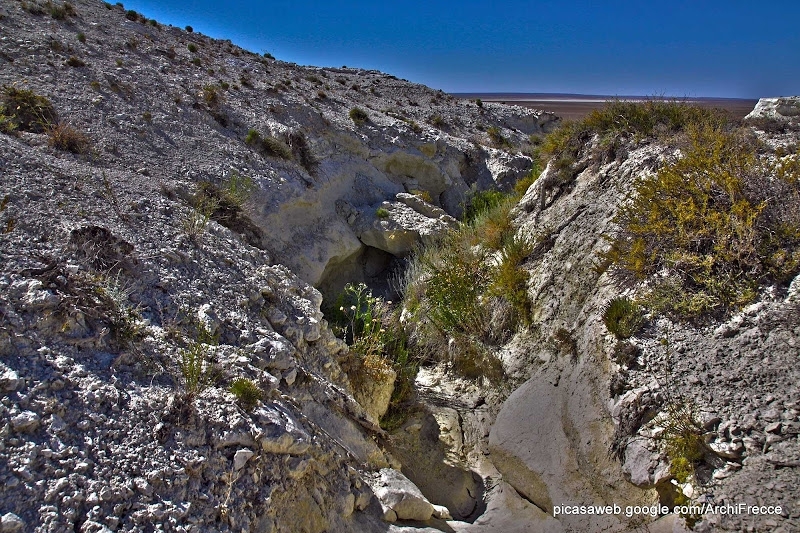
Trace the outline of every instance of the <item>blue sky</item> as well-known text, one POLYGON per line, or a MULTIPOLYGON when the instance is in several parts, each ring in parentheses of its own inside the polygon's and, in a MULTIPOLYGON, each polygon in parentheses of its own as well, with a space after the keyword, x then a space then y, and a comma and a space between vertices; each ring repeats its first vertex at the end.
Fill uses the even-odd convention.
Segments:
POLYGON ((125 0, 125 9, 134 9, 160 22, 182 27, 188 25, 212 37, 226 38, 254 52, 268 51, 281 60, 316 66, 348 66, 379 70, 450 92, 558 92, 588 94, 743 97, 776 96, 800 93, 800 1, 711 0, 677 1, 652 0, 520 1, 493 2, 473 0, 416 2, 279 0, 264 2, 243 1, 125 0))

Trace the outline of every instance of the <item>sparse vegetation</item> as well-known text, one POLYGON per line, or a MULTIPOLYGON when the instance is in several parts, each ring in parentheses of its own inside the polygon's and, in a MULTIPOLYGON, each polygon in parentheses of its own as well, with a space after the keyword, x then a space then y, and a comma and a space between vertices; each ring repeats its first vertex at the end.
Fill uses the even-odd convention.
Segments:
POLYGON ((263 391, 258 385, 251 380, 246 378, 237 378, 231 385, 229 390, 236 398, 240 406, 246 411, 252 411, 263 397, 263 391))
POLYGON ((383 219, 387 218, 390 216, 390 212, 385 208, 383 207, 379 207, 376 211, 376 217, 383 219))
POLYGON ((318 164, 318 162, 312 151, 305 134, 299 130, 290 131, 286 136, 286 140, 294 158, 298 162, 310 173, 314 173, 318 164))
POLYGON ((527 294, 527 276, 524 263, 537 252, 549 238, 547 232, 533 239, 518 235, 511 221, 510 212, 518 197, 505 195, 496 191, 474 195, 461 227, 445 237, 437 244, 420 250, 413 258, 405 278, 403 290, 405 314, 411 348, 426 359, 439 360, 445 357, 459 374, 469 378, 484 378, 497 384, 505 373, 495 353, 496 347, 506 341, 516 330, 529 324, 531 319, 530 303, 527 294))
POLYGON ((91 144, 89 138, 84 134, 67 123, 62 122, 48 129, 49 144, 54 148, 76 154, 81 154, 86 153, 89 149, 91 144))
POLYGON ((128 10, 125 15, 126 19, 133 21, 138 21, 139 19, 139 13, 134 10, 128 10))
POLYGON ((217 341, 202 325, 197 325, 198 337, 190 342, 187 347, 180 349, 180 358, 178 364, 186 397, 188 403, 193 402, 196 397, 213 384, 217 375, 215 364, 216 347, 217 341))
POLYGON ((418 197, 424 201, 428 203, 432 203, 433 201, 430 191, 419 189, 412 189, 408 192, 418 197))
POLYGON ((186 26, 185 27, 185 31, 189 33, 193 33, 193 27, 189 25, 188 25, 186 26))
POLYGON ((14 86, 3 86, 0 95, 0 123, 4 124, 3 131, 7 133, 15 130, 42 133, 49 129, 57 120, 57 116, 51 102, 46 98, 35 93, 29 89, 20 89, 14 86))
POLYGON ((196 244, 205 231, 217 206, 215 201, 212 199, 196 197, 191 208, 182 221, 182 232, 186 235, 196 244))
POLYGON ((489 137, 492 144, 498 147, 501 147, 510 145, 509 141, 503 136, 501 130, 495 126, 491 126, 485 131, 489 137))
POLYGON ((237 173, 232 173, 229 178, 224 181, 219 185, 209 182, 201 182, 192 202, 198 212, 207 212, 209 217, 225 225, 233 224, 243 213, 244 206, 254 191, 256 186, 251 177, 241 175, 237 173))
POLYGON ((433 115, 429 118, 429 123, 435 127, 440 129, 444 127, 446 123, 442 116, 437 114, 433 115))
POLYGON ((681 158, 663 167, 656 173, 638 180, 631 198, 613 218, 618 230, 609 238, 611 247, 601 256, 611 267, 611 273, 621 286, 632 286, 658 273, 662 274, 649 287, 643 302, 657 312, 668 312, 686 318, 695 318, 708 314, 722 314, 751 302, 756 297, 759 286, 770 283, 786 283, 800 271, 800 189, 797 165, 780 163, 770 165, 760 161, 752 142, 743 130, 728 131, 720 126, 702 124, 688 128, 689 145, 681 158))
POLYGON ((325 313, 335 333, 346 341, 350 347, 350 353, 341 363, 351 382, 356 388, 366 381, 383 381, 394 371, 395 381, 389 409, 381 421, 381 425, 395 427, 401 424, 408 411, 403 407, 413 394, 413 383, 418 371, 418 362, 409 355, 406 334, 398 319, 399 309, 392 307, 392 303, 374 296, 364 283, 356 285, 348 284, 336 300, 334 306, 325 313))
POLYGON ((257 130, 251 129, 245 137, 245 143, 256 149, 263 154, 267 156, 277 157, 286 160, 291 160, 293 156, 292 148, 284 142, 274 137, 266 135, 261 135, 257 130))
POLYGON ((85 62, 75 56, 70 56, 66 62, 67 65, 73 67, 81 67, 85 66, 85 62))
POLYGON ((619 339, 626 339, 636 334, 642 324, 643 318, 641 309, 636 303, 625 297, 619 297, 611 300, 604 310, 603 315, 603 320, 605 325, 608 330, 619 339))
POLYGON ((106 309, 106 313, 111 325, 111 332, 115 341, 119 347, 124 349, 142 338, 144 334, 144 330, 141 320, 140 310, 138 306, 131 306, 129 298, 132 292, 132 288, 123 284, 118 273, 115 277, 103 276, 99 278, 98 295, 104 303, 103 307, 106 309))
POLYGON ((221 97, 216 85, 205 85, 202 90, 202 98, 204 103, 210 108, 214 108, 218 107, 221 102, 221 97))
POLYGON ((78 33, 77 36, 77 40, 82 43, 85 43, 86 41, 86 37, 84 33, 78 33))
POLYGON ((198 50, 197 46, 193 43, 189 43, 187 46, 188 51, 191 53, 196 53, 198 50))
POLYGON ((353 107, 349 112, 349 116, 354 123, 359 126, 365 124, 369 119, 367 113, 362 109, 357 107, 353 107))
POLYGON ((690 404, 678 402, 671 402, 666 407, 663 413, 658 420, 660 425, 664 430, 659 439, 662 446, 670 461, 670 473, 676 481, 682 484, 687 482, 694 474, 694 469, 697 462, 702 459, 707 448, 703 439, 704 430, 698 419, 694 407, 690 404))

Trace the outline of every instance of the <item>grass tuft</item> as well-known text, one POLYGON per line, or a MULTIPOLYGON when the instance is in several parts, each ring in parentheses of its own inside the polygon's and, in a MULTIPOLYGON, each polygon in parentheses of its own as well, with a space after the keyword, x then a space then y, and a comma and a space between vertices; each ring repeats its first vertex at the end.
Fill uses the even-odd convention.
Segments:
POLYGON ((239 378, 232 383, 229 390, 236 398, 240 406, 246 411, 252 411, 263 398, 263 391, 258 385, 251 380, 246 378, 239 378))

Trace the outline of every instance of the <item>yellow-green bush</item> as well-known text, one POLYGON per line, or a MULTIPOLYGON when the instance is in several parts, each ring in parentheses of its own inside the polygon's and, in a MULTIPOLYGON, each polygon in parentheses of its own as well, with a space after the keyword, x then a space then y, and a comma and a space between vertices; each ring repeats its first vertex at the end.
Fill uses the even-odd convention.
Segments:
POLYGON ((680 159, 639 180, 629 201, 619 210, 614 219, 618 229, 610 239, 612 245, 602 256, 610 264, 615 277, 622 285, 632 285, 660 273, 659 281, 651 286, 647 301, 655 309, 689 317, 741 307, 754 299, 760 285, 773 282, 782 283, 791 279, 800 269, 800 210, 798 172, 790 160, 774 165, 766 165, 759 160, 753 144, 742 129, 729 132, 718 126, 703 125, 689 129, 689 146, 680 159))
POLYGON ((28 89, 22 89, 12 86, 3 86, 0 92, 0 126, 4 132, 9 133, 15 130, 43 133, 57 122, 57 116, 51 102, 46 98, 28 89))

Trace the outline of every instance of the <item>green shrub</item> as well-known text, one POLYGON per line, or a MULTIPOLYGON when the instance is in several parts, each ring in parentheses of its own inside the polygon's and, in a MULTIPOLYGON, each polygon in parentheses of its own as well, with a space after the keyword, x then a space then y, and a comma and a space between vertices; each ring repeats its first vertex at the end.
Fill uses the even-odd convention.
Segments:
POLYGON ((630 286, 660 273, 658 281, 652 285, 644 301, 658 312, 666 311, 688 318, 710 313, 723 313, 751 302, 756 296, 759 285, 775 282, 785 283, 800 271, 800 189, 797 178, 800 173, 782 164, 767 166, 759 162, 753 144, 740 129, 731 133, 713 126, 701 126, 689 130, 690 144, 682 158, 637 181, 631 199, 619 210, 614 219, 617 229, 610 239, 610 248, 600 256, 611 266, 611 273, 621 286, 630 286))
POLYGON ((178 365, 183 380, 183 384, 186 394, 190 401, 194 399, 201 393, 213 384, 216 374, 213 361, 214 347, 198 340, 190 343, 188 347, 180 350, 180 358, 178 365))
POLYGON ((46 2, 46 6, 52 18, 58 20, 64 20, 68 16, 74 16, 77 14, 73 5, 66 1, 63 5, 58 5, 50 1, 46 2))
POLYGON ((507 245, 502 248, 500 255, 500 260, 491 274, 491 283, 489 287, 489 294, 507 300, 512 307, 515 314, 514 321, 529 326, 531 319, 530 301, 527 292, 528 273, 523 267, 524 263, 532 253, 535 245, 528 239, 520 236, 513 236, 507 245))
POLYGON ((437 114, 433 115, 429 118, 429 123, 435 127, 440 129, 444 127, 446 123, 442 116, 437 114))
POLYGON ((251 146, 256 146, 260 143, 261 139, 261 135, 258 131, 254 129, 250 129, 247 134, 245 138, 245 143, 251 146))
POLYGON ((217 200, 204 196, 199 196, 196 194, 192 202, 192 207, 182 221, 181 228, 183 232, 196 244, 204 233, 213 215, 217 208, 217 200))
POLYGON ((293 156, 292 148, 282 141, 271 136, 262 136, 256 129, 250 129, 245 138, 245 143, 261 152, 264 155, 276 157, 287 160, 291 160, 293 156))
POLYGON ((603 312, 603 320, 606 327, 617 339, 626 339, 636 334, 641 327, 643 318, 641 308, 635 303, 629 299, 624 297, 619 297, 611 300, 605 308, 603 312))
POLYGON ((5 116, 10 129, 42 133, 56 123, 57 116, 51 102, 46 98, 35 93, 28 89, 19 89, 13 86, 3 86, 0 96, 0 114, 5 116))
POLYGON ((418 197, 424 201, 428 203, 433 203, 431 193, 427 190, 416 189, 412 189, 408 192, 418 197))
POLYGON ((209 217, 227 226, 234 222, 242 215, 245 204, 257 187, 251 178, 234 172, 229 177, 219 185, 209 182, 201 182, 192 202, 198 211, 210 210, 209 217))
POLYGON ((269 136, 263 136, 261 142, 261 150, 268 155, 291 161, 293 155, 290 147, 284 142, 276 138, 269 136))
POLYGON ((695 408, 690 404, 674 401, 668 404, 658 419, 658 425, 664 429, 658 439, 670 462, 670 473, 675 480, 682 484, 687 482, 694 474, 695 466, 704 456, 708 448, 703 439, 704 430, 698 419, 695 408))
POLYGON ((141 319, 141 311, 139 306, 131 306, 129 298, 133 291, 122 283, 118 273, 114 278, 109 275, 99 277, 99 286, 97 290, 97 294, 102 302, 100 307, 110 322, 111 335, 119 348, 124 349, 144 337, 144 329, 141 319))
POLYGON ((561 162, 562 169, 573 161, 579 159, 579 154, 593 136, 598 135, 607 148, 613 148, 615 141, 621 137, 633 137, 640 138, 669 136, 703 125, 722 127, 729 123, 729 117, 724 111, 704 108, 684 102, 651 99, 643 102, 608 101, 602 109, 594 110, 581 120, 564 122, 560 127, 546 136, 538 150, 545 160, 554 159, 561 162))
POLYGON ((369 118, 366 112, 362 108, 354 107, 349 112, 349 116, 353 122, 357 125, 362 125, 367 122, 369 118))
POLYGON ((516 182, 514 186, 514 194, 519 198, 521 198, 538 178, 541 173, 541 169, 537 162, 530 172, 516 182))
POLYGON ((189 43, 187 46, 188 51, 192 53, 196 53, 198 50, 197 46, 193 43, 189 43))
POLYGON ((193 27, 189 25, 185 26, 185 31, 189 33, 192 33, 193 31, 193 27))
POLYGON ((473 221, 480 215, 499 206, 505 200, 507 196, 499 190, 490 189, 489 190, 481 191, 475 193, 468 199, 466 208, 464 214, 464 220, 467 224, 473 221))
POLYGON ((495 126, 491 126, 485 131, 494 145, 500 147, 508 145, 509 141, 503 136, 501 130, 495 126))
POLYGON ((376 211, 376 213, 375 213, 377 217, 382 219, 387 218, 390 216, 390 212, 386 208, 382 207, 379 207, 376 211))
POLYGON ((332 309, 326 310, 326 315, 334 332, 346 341, 350 347, 350 355, 340 363, 356 389, 366 382, 385 379, 392 370, 395 374, 395 386, 390 403, 390 412, 386 414, 387 419, 402 420, 403 416, 398 414, 400 407, 413 393, 413 383, 418 370, 417 362, 411 357, 407 348, 407 337, 397 318, 397 314, 391 307, 391 302, 386 302, 381 298, 375 297, 364 283, 354 285, 349 283, 337 298, 332 309))
POLYGON ((213 108, 218 107, 221 101, 221 97, 215 85, 205 85, 202 90, 202 97, 204 102, 209 108, 213 108))
POLYGON ((86 37, 84 33, 78 33, 77 36, 77 40, 82 43, 85 43, 86 41, 86 37))
POLYGON ((237 378, 231 385, 229 390, 236 398, 241 407, 246 411, 252 411, 263 398, 263 391, 258 385, 251 380, 246 378, 237 378))
POLYGON ((128 10, 125 15, 126 19, 133 21, 138 21, 139 19, 139 13, 134 10, 128 10))

